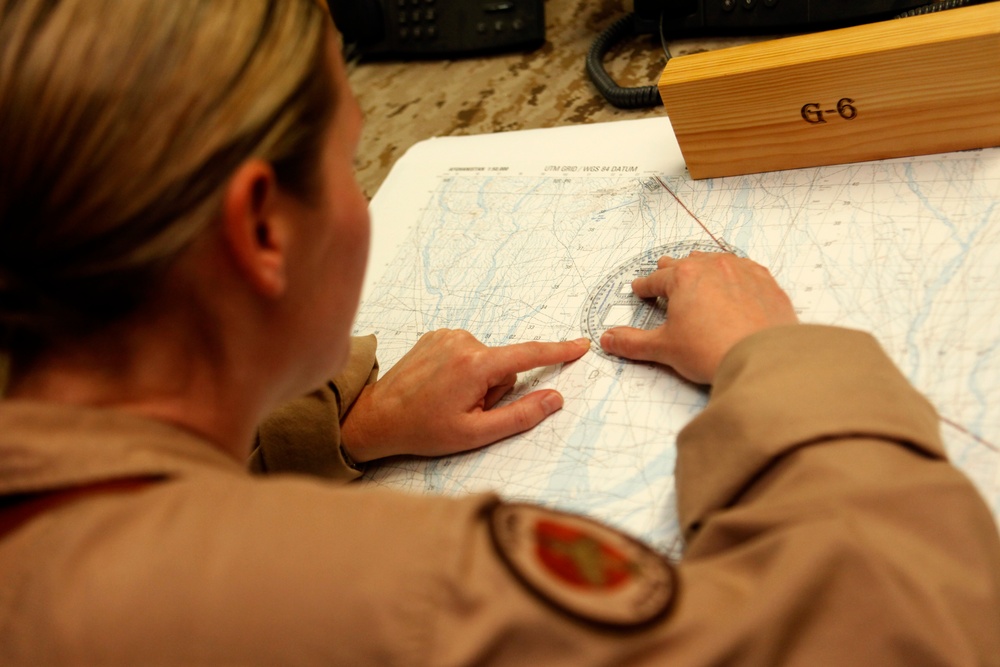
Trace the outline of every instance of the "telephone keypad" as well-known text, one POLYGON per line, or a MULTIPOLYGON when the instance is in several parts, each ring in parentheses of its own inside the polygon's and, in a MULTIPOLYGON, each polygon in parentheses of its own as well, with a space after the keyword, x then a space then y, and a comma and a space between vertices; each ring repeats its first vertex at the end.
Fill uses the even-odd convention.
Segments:
MULTIPOLYGON (((460 3, 445 3, 438 0, 391 0, 385 3, 387 18, 394 27, 390 32, 388 43, 383 46, 385 53, 419 56, 452 55, 473 55, 538 47, 544 40, 544 21, 543 0, 464 0, 460 3)), ((368 55, 377 55, 373 49, 368 55)))
POLYGON ((436 0, 398 0, 399 11, 398 20, 400 27, 397 34, 401 42, 413 42, 421 40, 433 40, 438 37, 437 13, 433 5, 436 0), (412 9, 426 4, 427 8, 412 9))

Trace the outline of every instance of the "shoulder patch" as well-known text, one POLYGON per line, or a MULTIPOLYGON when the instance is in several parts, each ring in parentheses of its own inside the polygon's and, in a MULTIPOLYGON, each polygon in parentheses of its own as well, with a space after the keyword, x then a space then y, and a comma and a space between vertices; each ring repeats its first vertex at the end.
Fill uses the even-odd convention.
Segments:
POLYGON ((490 524, 495 547, 512 572, 531 590, 551 605, 575 617, 598 624, 619 627, 637 627, 656 620, 667 612, 673 597, 675 585, 674 569, 665 558, 634 538, 586 517, 555 511, 532 505, 499 503, 491 509, 490 524))

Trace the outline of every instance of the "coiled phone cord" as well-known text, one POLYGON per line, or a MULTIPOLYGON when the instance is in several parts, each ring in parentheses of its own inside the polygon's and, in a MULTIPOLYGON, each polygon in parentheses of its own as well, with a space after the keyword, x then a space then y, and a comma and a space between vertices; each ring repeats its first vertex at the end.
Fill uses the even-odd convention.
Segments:
POLYGON ((607 72, 604 66, 604 59, 610 49, 624 39, 635 35, 634 22, 634 15, 630 14, 617 20, 596 38, 589 51, 586 60, 586 71, 596 87, 606 100, 616 107, 626 109, 644 108, 663 105, 658 89, 655 85, 627 88, 619 86, 607 72))
POLYGON ((896 19, 933 13, 956 8, 968 5, 979 4, 987 0, 940 0, 935 3, 918 7, 898 15, 896 19))

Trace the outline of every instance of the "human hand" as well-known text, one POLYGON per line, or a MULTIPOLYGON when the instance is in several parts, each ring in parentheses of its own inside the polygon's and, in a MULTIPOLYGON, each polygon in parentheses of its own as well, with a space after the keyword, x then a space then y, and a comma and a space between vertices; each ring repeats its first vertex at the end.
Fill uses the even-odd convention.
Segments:
POLYGON ((398 454, 443 455, 477 448, 530 429, 563 406, 562 395, 550 389, 532 392, 505 406, 494 408, 498 401, 515 386, 518 372, 574 360, 582 356, 590 347, 587 339, 552 343, 532 342, 500 347, 486 347, 466 331, 442 329, 425 334, 409 352, 380 380, 364 389, 341 426, 343 442, 353 460, 361 462, 398 454))
POLYGON ((770 327, 799 322, 789 298, 778 285, 767 269, 752 261, 727 253, 692 252, 687 258, 661 257, 657 269, 648 276, 638 278, 632 282, 633 292, 641 298, 665 297, 669 300, 667 320, 653 331, 618 326, 610 329, 602 336, 601 345, 606 352, 631 359, 657 362, 671 367, 683 376, 695 382, 709 384, 726 353, 737 343, 751 334, 770 327))

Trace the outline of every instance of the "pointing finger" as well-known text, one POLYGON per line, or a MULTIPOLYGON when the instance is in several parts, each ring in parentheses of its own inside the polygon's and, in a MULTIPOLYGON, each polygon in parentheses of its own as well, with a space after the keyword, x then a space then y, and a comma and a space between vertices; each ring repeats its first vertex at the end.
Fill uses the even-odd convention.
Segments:
POLYGON ((586 337, 574 340, 559 342, 532 342, 515 344, 504 347, 491 349, 494 369, 502 378, 513 373, 531 370, 535 368, 573 361, 586 353, 590 346, 590 341, 586 337))

